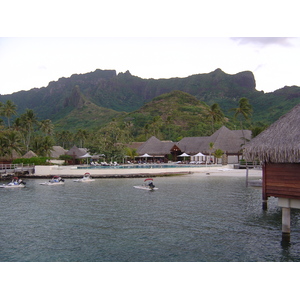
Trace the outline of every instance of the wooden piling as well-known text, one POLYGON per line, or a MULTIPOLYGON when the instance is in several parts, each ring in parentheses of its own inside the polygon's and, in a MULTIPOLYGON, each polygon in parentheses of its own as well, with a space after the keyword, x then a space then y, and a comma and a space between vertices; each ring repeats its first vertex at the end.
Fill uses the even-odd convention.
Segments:
POLYGON ((282 207, 282 242, 285 243, 290 242, 290 208, 284 207, 282 207))

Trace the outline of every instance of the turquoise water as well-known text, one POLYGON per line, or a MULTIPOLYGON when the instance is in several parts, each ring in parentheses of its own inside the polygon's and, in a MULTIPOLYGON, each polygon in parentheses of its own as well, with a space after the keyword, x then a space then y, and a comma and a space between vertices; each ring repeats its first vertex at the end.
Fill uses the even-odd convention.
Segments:
MULTIPOLYGON (((133 165, 125 164, 127 165, 107 166, 78 166, 77 169, 101 169, 105 168, 112 169, 137 169, 142 168, 146 169, 159 168, 183 168, 181 167, 187 168, 191 168, 198 167, 196 168, 202 167, 206 167, 206 165, 204 164, 131 164, 133 165)), ((215 166, 209 166, 212 167, 217 167, 217 165, 215 166)))
POLYGON ((300 213, 296 210, 292 210, 291 223, 291 244, 287 247, 281 247, 281 209, 276 206, 276 199, 270 199, 267 212, 262 210, 261 199, 261 189, 245 188, 245 178, 223 177, 200 177, 188 175, 177 177, 160 177, 153 181, 159 189, 153 192, 136 189, 132 187, 142 183, 143 179, 134 178, 124 179, 101 179, 88 183, 77 183, 67 178, 64 186, 42 186, 43 179, 28 179, 26 189, 2 189, 0 204, 0 261, 36 262, 71 261, 102 262, 106 261, 125 262, 198 262, 257 261, 300 261, 300 213))

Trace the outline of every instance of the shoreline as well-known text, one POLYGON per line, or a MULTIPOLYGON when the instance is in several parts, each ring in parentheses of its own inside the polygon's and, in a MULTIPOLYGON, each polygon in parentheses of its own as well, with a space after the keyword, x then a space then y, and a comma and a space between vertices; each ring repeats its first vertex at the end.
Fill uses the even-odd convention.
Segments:
MULTIPOLYGON (((224 166, 220 165, 192 167, 179 166, 170 168, 170 167, 151 168, 151 165, 147 168, 84 168, 81 165, 79 170, 76 166, 62 166, 55 165, 51 166, 35 166, 35 174, 26 175, 25 178, 50 178, 56 175, 65 178, 81 178, 87 171, 94 178, 137 178, 152 177, 177 176, 219 176, 246 177, 246 169, 234 169, 233 165, 228 165, 224 166)), ((248 169, 248 177, 262 178, 262 169, 248 169)))

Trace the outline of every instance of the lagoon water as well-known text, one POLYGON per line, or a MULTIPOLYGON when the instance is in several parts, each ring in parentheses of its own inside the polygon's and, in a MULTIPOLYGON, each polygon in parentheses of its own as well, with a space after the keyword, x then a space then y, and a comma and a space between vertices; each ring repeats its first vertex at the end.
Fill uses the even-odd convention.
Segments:
POLYGON ((235 177, 186 176, 160 177, 154 180, 158 190, 153 192, 136 189, 132 187, 142 183, 143 179, 136 178, 124 179, 98 179, 94 182, 86 183, 77 183, 67 178, 64 186, 45 186, 38 184, 46 180, 40 179, 26 179, 27 185, 25 189, 0 189, 0 261, 29 262, 54 262, 58 261, 85 262, 229 262, 300 261, 300 211, 292 210, 291 221, 291 244, 285 248, 281 244, 281 209, 277 207, 276 199, 270 199, 267 212, 262 210, 261 190, 245 186, 245 178, 235 177))

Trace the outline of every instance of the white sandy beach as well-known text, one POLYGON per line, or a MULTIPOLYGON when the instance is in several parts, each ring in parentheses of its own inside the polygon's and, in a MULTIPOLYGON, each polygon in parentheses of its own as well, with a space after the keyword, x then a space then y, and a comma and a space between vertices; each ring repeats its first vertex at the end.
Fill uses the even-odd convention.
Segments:
MULTIPOLYGON (((117 177, 130 176, 159 176, 177 174, 188 174, 194 176, 223 176, 246 177, 246 169, 234 169, 232 165, 222 166, 220 165, 192 167, 185 167, 183 166, 171 168, 153 168, 149 165, 150 168, 81 168, 84 166, 62 166, 55 165, 51 166, 35 166, 35 176, 39 177, 46 176, 52 176, 56 175, 64 177, 80 177, 87 172, 91 174, 91 176, 98 177, 108 177, 113 176, 117 177)), ((260 178, 262 175, 262 170, 258 169, 249 169, 248 174, 249 177, 253 177, 260 178)))

